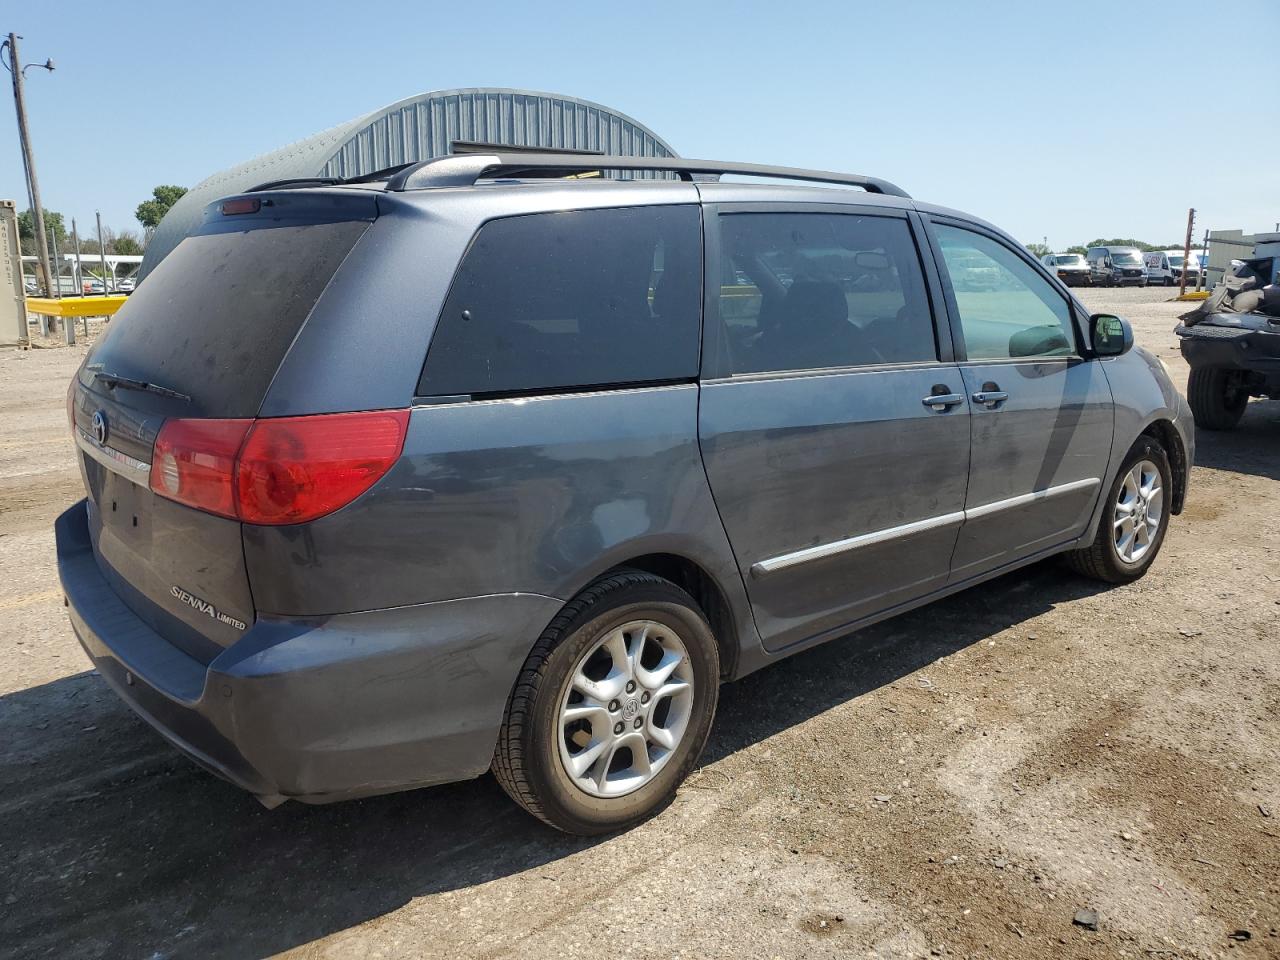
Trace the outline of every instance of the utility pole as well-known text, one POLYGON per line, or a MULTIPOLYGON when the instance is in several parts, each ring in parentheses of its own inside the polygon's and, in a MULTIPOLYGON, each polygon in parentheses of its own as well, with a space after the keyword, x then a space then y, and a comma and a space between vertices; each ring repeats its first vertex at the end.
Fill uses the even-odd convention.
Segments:
MULTIPOLYGON (((24 84, 24 69, 19 55, 18 44, 19 37, 12 31, 0 49, 7 47, 9 54, 8 68, 11 74, 24 166, 27 178, 34 219, 34 233, 36 238, 38 261, 44 276, 46 295, 55 296, 50 266, 43 211, 41 203, 26 110, 24 84)), ((54 67, 51 59, 44 64, 32 64, 52 71, 54 67)))
MULTIPOLYGON (((84 296, 84 286, 81 247, 75 218, 72 217, 72 236, 75 253, 74 281, 80 297, 84 296)), ((88 316, 83 318, 84 334, 87 340, 89 334, 88 325, 88 316)))
POLYGON ((95 211, 100 259, 103 278, 102 279, 104 295, 112 292, 108 289, 107 278, 107 264, 105 250, 105 244, 102 227, 100 213, 99 211, 95 211))
POLYGON ((1197 291, 1208 288, 1207 278, 1208 262, 1209 231, 1205 229, 1201 254, 1204 259, 1198 272, 1198 276, 1197 291))
POLYGON ((1195 209, 1190 207, 1188 215, 1187 226, 1184 249, 1183 267, 1181 272, 1179 297, 1184 295, 1186 291, 1189 262, 1191 251, 1192 234, 1194 229, 1195 209))
POLYGON ((73 216, 72 221, 72 237, 75 255, 75 282, 79 296, 84 296, 83 266, 80 242, 75 218, 73 216))
MULTIPOLYGON (((53 251, 53 263, 54 267, 53 280, 59 299, 61 296, 61 270, 64 260, 59 251, 56 235, 51 235, 50 240, 53 251)), ((66 317, 58 317, 57 322, 62 324, 66 344, 72 346, 75 342, 75 329, 74 320, 66 317)))

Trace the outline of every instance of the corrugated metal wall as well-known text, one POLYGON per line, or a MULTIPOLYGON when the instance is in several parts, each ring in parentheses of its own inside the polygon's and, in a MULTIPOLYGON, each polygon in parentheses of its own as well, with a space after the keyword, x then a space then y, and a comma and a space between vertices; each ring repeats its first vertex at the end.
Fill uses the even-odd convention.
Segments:
POLYGON ((432 92, 413 97, 214 174, 195 186, 168 213, 150 239, 138 277, 142 278, 199 224, 206 204, 268 180, 321 176, 355 176, 398 164, 447 155, 454 140, 591 151, 634 156, 675 156, 671 147, 637 121, 601 105, 569 97, 514 89, 476 88, 432 92))
POLYGON ((340 147, 321 172, 327 176, 350 177, 410 161, 447 155, 453 141, 471 141, 604 152, 609 154, 662 157, 675 155, 668 146, 645 128, 626 117, 595 104, 569 98, 512 90, 464 90, 439 93, 391 107, 370 119, 366 125, 340 147))

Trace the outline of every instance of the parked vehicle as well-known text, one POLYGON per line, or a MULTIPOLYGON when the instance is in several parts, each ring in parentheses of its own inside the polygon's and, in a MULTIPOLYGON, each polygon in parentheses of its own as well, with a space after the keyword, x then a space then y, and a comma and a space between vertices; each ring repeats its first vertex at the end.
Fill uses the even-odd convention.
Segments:
MULTIPOLYGON (((1144 265, 1146 269, 1148 282, 1171 286, 1180 284, 1183 271, 1184 255, 1182 251, 1170 250, 1143 253, 1144 265)), ((1197 284, 1201 271, 1199 260, 1194 255, 1187 268, 1189 285, 1197 284)))
POLYGON ((1191 368, 1187 393, 1197 426, 1211 430, 1231 430, 1240 422, 1250 397, 1280 399, 1280 233, 1260 238, 1250 259, 1233 261, 1223 281, 1200 306, 1184 314, 1174 332, 1180 337, 1180 350, 1191 368))
POLYGON ((1091 285, 1091 272, 1089 264, 1083 255, 1070 253, 1051 253, 1043 256, 1042 261, 1046 267, 1068 286, 1091 285))
POLYGON ((1007 233, 962 213, 916 201, 877 178, 679 159, 530 154, 454 156, 411 165, 371 182, 268 187, 220 201, 124 304, 69 386, 69 413, 88 496, 57 519, 58 564, 74 630, 106 683, 182 751, 265 802, 324 802, 493 773, 515 801, 556 828, 589 835, 628 826, 660 809, 699 758, 715 713, 719 686, 795 652, 1057 553, 1083 574, 1117 584, 1145 574, 1184 500, 1194 444, 1190 416, 1160 362, 1134 344, 1124 319, 1089 312, 1007 233), (793 185, 691 181, 692 175, 737 174, 862 186, 866 192, 793 185), (683 178, 621 181, 582 173, 638 169, 683 178), (954 265, 998 282, 966 290, 954 265))
POLYGON ((1110 286, 1147 286, 1147 277, 1142 253, 1134 247, 1109 246, 1090 247, 1085 255, 1090 267, 1091 281, 1094 285, 1110 286))

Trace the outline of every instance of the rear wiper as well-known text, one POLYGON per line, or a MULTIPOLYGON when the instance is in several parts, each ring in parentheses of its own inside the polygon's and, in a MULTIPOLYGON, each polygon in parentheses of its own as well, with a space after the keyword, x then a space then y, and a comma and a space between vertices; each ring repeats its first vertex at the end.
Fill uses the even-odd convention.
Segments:
POLYGON ((139 380, 99 371, 94 374, 95 379, 112 388, 123 388, 149 392, 174 399, 191 402, 191 397, 182 393, 160 385, 139 380))

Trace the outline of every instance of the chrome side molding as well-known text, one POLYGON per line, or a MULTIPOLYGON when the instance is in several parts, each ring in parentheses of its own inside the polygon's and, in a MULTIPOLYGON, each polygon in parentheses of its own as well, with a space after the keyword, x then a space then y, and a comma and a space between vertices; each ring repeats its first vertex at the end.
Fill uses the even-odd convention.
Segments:
POLYGON ((941 515, 795 551, 757 562, 749 569, 754 577, 762 577, 779 570, 930 530, 942 528, 1074 492, 1098 487, 1101 481, 1098 477, 1070 482, 961 511, 941 515))
POLYGON ((966 517, 962 511, 938 516, 804 549, 755 563, 751 568, 752 575, 759 577, 789 567, 933 529, 961 523, 966 517))
POLYGON ((966 519, 973 519, 991 515, 1005 510, 1012 509, 1073 492, 1098 487, 1101 481, 1097 478, 1090 478, 1071 482, 983 505, 965 511, 966 519))

